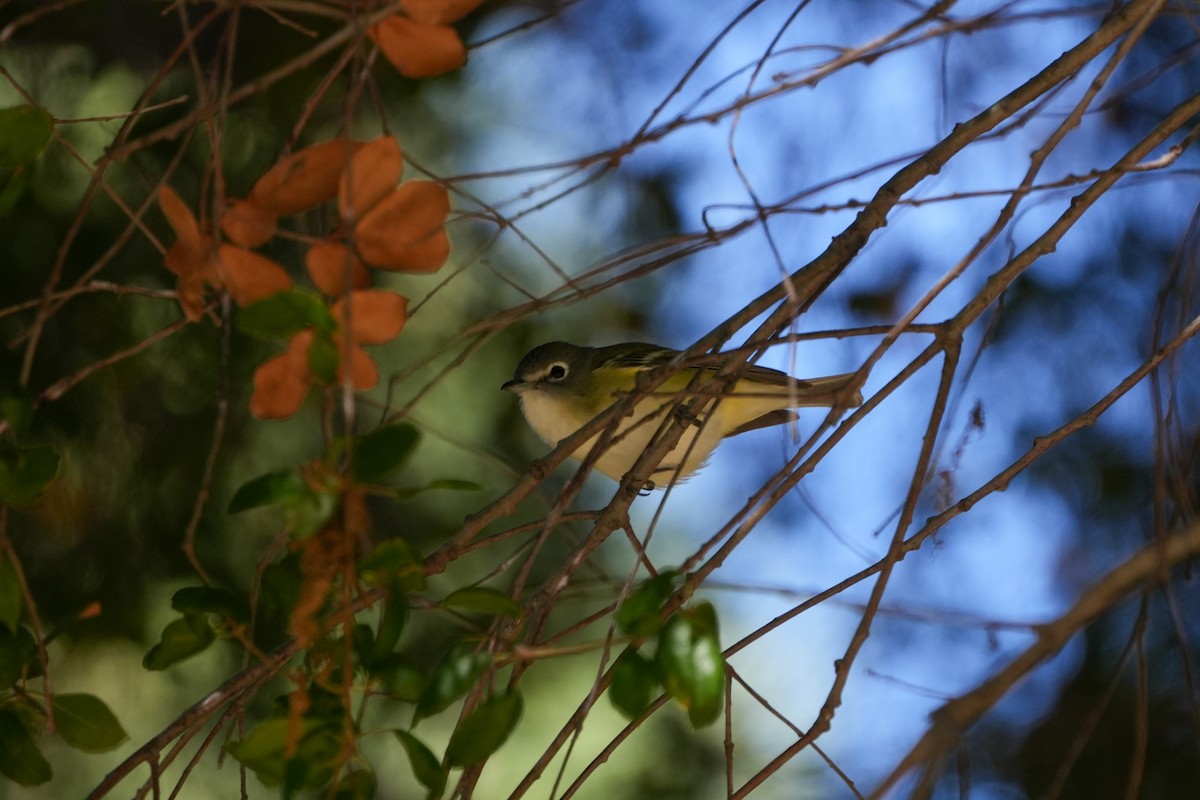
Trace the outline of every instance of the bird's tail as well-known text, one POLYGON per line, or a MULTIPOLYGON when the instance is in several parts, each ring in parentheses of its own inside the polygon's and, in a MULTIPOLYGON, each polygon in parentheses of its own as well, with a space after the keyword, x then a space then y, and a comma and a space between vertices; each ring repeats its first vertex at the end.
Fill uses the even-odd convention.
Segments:
POLYGON ((795 407, 831 407, 835 406, 847 408, 856 407, 862 404, 861 379, 855 372, 810 379, 796 380, 792 387, 779 387, 793 394, 790 406, 795 407))

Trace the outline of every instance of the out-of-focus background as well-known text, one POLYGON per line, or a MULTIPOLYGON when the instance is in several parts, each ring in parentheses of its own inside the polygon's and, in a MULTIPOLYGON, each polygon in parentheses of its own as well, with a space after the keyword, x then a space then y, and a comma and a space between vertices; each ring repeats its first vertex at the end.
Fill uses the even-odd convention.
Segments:
MULTIPOLYGON (((373 351, 387 380, 359 408, 363 426, 402 408, 424 434, 402 482, 457 478, 485 488, 371 506, 379 538, 402 536, 429 553, 545 453, 500 385, 529 347, 556 338, 594 346, 635 339, 683 349, 822 252, 888 178, 1100 28, 1112 6, 1066 2, 957 2, 925 15, 926 4, 891 1, 701 3, 680 0, 492 1, 455 26, 471 50, 465 68, 428 81, 407 80, 379 57, 361 97, 324 86, 344 80, 343 45, 230 105, 221 118, 222 168, 231 193, 243 193, 290 141, 393 132, 409 160, 405 177, 433 176, 452 187, 451 262, 436 275, 388 275, 377 282, 409 296, 411 317, 401 337, 373 351)), ((193 196, 211 180, 210 137, 202 125, 142 148, 106 171, 105 186, 81 213, 91 170, 166 59, 218 5, 94 1, 56 4, 0 5, 0 108, 34 101, 58 119, 57 134, 0 213, 0 389, 17 387, 46 282, 107 281, 112 287, 76 293, 42 327, 26 385, 32 395, 95 364, 104 367, 37 409, 28 440, 52 444, 64 457, 60 476, 36 505, 8 512, 3 523, 48 630, 55 690, 94 692, 121 718, 131 740, 117 752, 90 756, 45 740, 55 780, 35 789, 0 782, 0 798, 83 797, 114 763, 239 668, 241 653, 220 646, 164 672, 143 672, 142 657, 170 618, 170 594, 197 579, 180 548, 211 453, 217 397, 227 390, 230 413, 196 537, 198 557, 218 583, 244 591, 281 525, 272 512, 224 513, 234 489, 259 474, 300 464, 323 451, 319 397, 287 421, 256 421, 247 411, 252 369, 279 348, 202 321, 107 366, 106 361, 181 318, 174 301, 116 287, 174 288, 160 255, 128 220, 175 158, 174 187, 193 196)), ((1200 351, 1179 345, 1161 367, 897 562, 826 733, 770 774, 753 798, 867 796, 925 733, 931 712, 997 673, 1089 587, 1141 547, 1194 525, 1200 477, 1200 351)), ((1121 38, 908 191, 858 255, 759 362, 803 377, 858 370, 905 314, 953 270, 962 268, 871 367, 863 393, 876 395, 934 340, 918 327, 957 315, 995 273, 1051 228, 1081 193, 1200 88, 1195 4, 1168 3, 1120 54, 1121 38), (1045 161, 998 234, 973 253, 1036 159, 1045 161)), ((939 387, 940 356, 886 395, 752 530, 699 591, 718 607, 723 645, 754 636, 735 656, 730 724, 692 733, 678 707, 663 707, 583 783, 577 797, 715 798, 741 786, 814 725, 877 581, 869 576, 768 630, 768 622, 883 559, 900 523, 939 387)), ((966 329, 949 403, 906 535, 991 481, 1044 437, 1085 414, 1198 315, 1197 154, 1170 152, 1190 131, 1185 125, 1113 186, 966 329)), ((1186 797, 1200 784, 1200 704, 1195 679, 1200 632, 1194 562, 1119 600, 1007 692, 959 741, 936 794, 948 797, 1186 797)), ((633 501, 632 525, 659 569, 682 564, 725 525, 825 419, 813 409, 794 428, 761 430, 724 443, 706 469, 683 485, 633 501)), ((195 82, 233 35, 232 87, 258 80, 346 25, 344 3, 243 3, 236 26, 210 24, 152 94, 167 105, 138 121, 133 138, 170 126, 216 87, 195 82)), ((525 678, 526 711, 517 733, 488 764, 474 797, 508 798, 592 687, 601 652, 584 648, 575 656, 537 662, 525 678)), ((628 539, 615 534, 556 610, 563 622, 610 603, 635 560, 628 539)), ((557 797, 625 724, 602 698, 567 757, 561 753, 530 795, 557 797)), ((364 738, 384 798, 418 796, 395 741, 364 738)), ((236 797, 238 772, 209 753, 186 782, 181 798, 236 797)), ((479 550, 430 584, 434 596, 492 572, 507 549, 479 550)), ((429 665, 450 636, 443 619, 419 616, 408 655, 429 665)), ((582 523, 557 529, 541 551, 533 577, 548 575, 588 531, 582 523)), ((575 468, 568 463, 519 508, 515 522, 542 516, 575 468)), ((573 508, 602 507, 617 485, 595 474, 573 508)), ((299 246, 284 241, 270 255, 299 273, 299 246)), ((423 723, 443 746, 454 719, 423 723)), ((144 223, 165 237, 164 219, 152 206, 144 223)), ((273 795, 250 776, 250 797, 273 795)))

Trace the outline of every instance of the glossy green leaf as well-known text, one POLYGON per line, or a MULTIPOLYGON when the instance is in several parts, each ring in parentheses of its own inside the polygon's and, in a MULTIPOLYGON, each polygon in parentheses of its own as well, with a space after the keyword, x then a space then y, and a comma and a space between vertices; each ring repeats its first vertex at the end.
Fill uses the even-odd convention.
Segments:
POLYGON ((336 726, 313 720, 303 720, 297 753, 291 758, 285 758, 289 720, 279 717, 267 720, 253 728, 243 740, 227 742, 224 748, 233 758, 255 773, 259 780, 268 787, 285 786, 285 793, 325 786, 332 780, 340 743, 336 726))
POLYGON ((644 581, 629 593, 618 609, 616 619, 622 631, 635 638, 643 638, 651 636, 658 631, 663 607, 674 588, 679 574, 674 570, 661 573, 644 581))
POLYGON ((58 474, 60 460, 56 451, 49 446, 18 447, 5 443, 0 445, 0 503, 19 507, 32 503, 58 474))
POLYGON ((240 486, 230 501, 227 512, 232 514, 259 507, 288 503, 295 500, 309 491, 302 478, 292 470, 268 473, 257 477, 240 486))
POLYGON ((491 655, 485 652, 473 652, 465 643, 451 649, 435 668, 418 702, 414 717, 414 722, 440 712, 466 694, 491 663, 491 655))
POLYGON ((356 444, 351 463, 351 471, 355 479, 360 483, 375 483, 400 467, 411 455, 419 439, 419 431, 412 425, 405 422, 381 427, 362 437, 356 444))
POLYGON ((19 626, 12 632, 0 627, 0 691, 8 689, 23 677, 28 678, 35 677, 41 673, 36 642, 32 634, 23 627, 19 626))
POLYGON ((659 668, 665 688, 670 696, 678 700, 686 706, 690 700, 690 694, 692 682, 691 664, 692 635, 691 624, 685 613, 678 612, 668 620, 659 633, 655 661, 659 668))
POLYGON ((184 614, 212 614, 239 622, 249 622, 250 613, 246 602, 233 592, 220 587, 204 586, 184 587, 174 593, 171 602, 172 608, 184 614))
POLYGON ((679 702, 688 712, 690 721, 697 728, 710 724, 720 716, 723 704, 726 671, 718 637, 715 609, 707 602, 694 608, 680 611, 671 617, 663 627, 659 635, 655 661, 668 694, 679 702))
POLYGON ((418 552, 404 539, 398 538, 380 543, 370 555, 361 562, 359 567, 360 575, 369 585, 377 587, 387 586, 398 580, 404 591, 409 592, 423 591, 425 586, 424 561, 418 552))
POLYGON ((299 788, 306 789, 314 789, 326 786, 331 782, 336 772, 337 760, 341 749, 340 724, 335 725, 323 724, 306 734, 301 740, 298 753, 293 760, 302 762, 306 765, 305 779, 299 788))
POLYGON ((0 773, 20 785, 31 786, 48 782, 52 776, 51 767, 42 754, 30 732, 26 728, 19 716, 10 709, 0 707, 0 773))
POLYGON ((617 710, 629 719, 635 719, 647 709, 659 686, 658 674, 653 663, 640 654, 635 648, 629 646, 617 659, 612 668, 609 696, 610 701, 617 710))
POLYGON ((217 638, 216 633, 207 620, 206 615, 187 615, 171 622, 163 629, 160 642, 149 650, 143 660, 143 666, 149 670, 163 670, 204 650, 217 638))
POLYGON ((478 612, 498 616, 520 617, 522 609, 508 594, 485 587, 467 587, 455 591, 442 600, 439 605, 449 609, 465 612, 478 612))
POLYGON ((54 714, 58 733, 67 744, 83 752, 96 753, 111 751, 129 738, 117 718, 103 701, 91 694, 56 694, 53 698, 54 714))
POLYGON ((693 726, 698 729, 711 724, 720 718, 723 709, 726 684, 726 668, 719 641, 714 636, 705 634, 701 631, 694 641, 692 652, 692 677, 691 701, 687 708, 689 720, 693 726))
POLYGON ((324 331, 331 331, 335 329, 334 321, 328 307, 320 297, 305 292, 291 291, 277 293, 241 309, 236 322, 242 331, 263 338, 287 338, 309 327, 324 331))
POLYGON ((12 553, 0 550, 0 625, 9 632, 15 632, 18 627, 23 600, 16 570, 12 560, 16 556, 12 553))
POLYGON ((287 740, 287 732, 289 721, 285 718, 272 718, 251 729, 242 740, 227 742, 223 747, 232 757, 249 769, 255 772, 261 782, 267 786, 278 786, 284 782, 284 756, 287 740))
POLYGON ((330 384, 337 380, 338 370, 341 355, 338 347, 330 333, 323 331, 318 331, 309 347, 307 358, 309 369, 314 376, 323 383, 330 384))
POLYGON ((435 800, 443 794, 447 776, 447 772, 432 751, 408 731, 393 730, 394 735, 404 748, 414 775, 420 784, 428 790, 427 800, 435 800))
POLYGON ((398 644, 409 615, 409 604, 400 579, 394 579, 384 601, 370 656, 370 663, 375 663, 392 653, 398 644))
POLYGON ((451 736, 447 749, 446 757, 450 766, 467 766, 484 761, 504 743, 515 728, 522 712, 523 702, 519 690, 511 689, 487 698, 462 719, 451 736))
POLYGON ((374 772, 361 768, 350 773, 339 780, 333 792, 332 800, 375 800, 377 789, 377 780, 374 772))
POLYGON ((406 702, 416 702, 420 697, 425 681, 425 674, 417 665, 398 653, 393 653, 372 667, 372 672, 379 680, 383 689, 394 699, 406 702))
POLYGON ((0 110, 0 166, 17 166, 31 163, 43 152, 52 134, 53 128, 53 119, 43 108, 30 105, 21 105, 0 110))

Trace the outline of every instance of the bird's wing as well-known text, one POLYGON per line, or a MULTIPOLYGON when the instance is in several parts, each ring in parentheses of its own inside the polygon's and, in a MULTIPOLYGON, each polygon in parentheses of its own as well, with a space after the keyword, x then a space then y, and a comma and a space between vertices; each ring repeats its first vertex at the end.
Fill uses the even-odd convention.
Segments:
MULTIPOLYGON (((627 368, 639 371, 651 369, 667 364, 679 355, 679 351, 646 343, 627 343, 599 349, 596 366, 604 365, 610 368, 627 368)), ((802 390, 811 386, 807 381, 793 378, 785 372, 770 368, 756 365, 746 365, 740 369, 740 379, 747 379, 764 385, 786 387, 802 390)), ((702 369, 709 372, 716 372, 724 363, 706 364, 702 369)))
POLYGON ((629 368, 639 370, 651 369, 666 364, 679 355, 679 351, 646 343, 631 342, 597 349, 595 367, 602 366, 612 368, 629 368))

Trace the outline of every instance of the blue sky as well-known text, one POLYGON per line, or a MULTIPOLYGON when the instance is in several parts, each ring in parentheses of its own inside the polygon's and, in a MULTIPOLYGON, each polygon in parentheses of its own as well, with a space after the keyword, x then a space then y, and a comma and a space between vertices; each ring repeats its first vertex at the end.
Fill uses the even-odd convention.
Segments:
MULTIPOLYGON (((1094 27, 1092 16, 1046 17, 917 46, 836 73, 710 123, 686 125, 626 156, 617 174, 670 174, 684 232, 745 218, 751 189, 767 206, 867 167, 922 152, 962 121, 1025 81, 1094 27)), ((1115 557, 1107 551, 1090 564, 1071 505, 1050 487, 1020 478, 952 524, 898 567, 831 733, 820 742, 864 789, 874 784, 927 726, 926 713, 985 678, 1033 638, 1023 627, 1064 611, 1085 581, 1115 557)), ((470 169, 501 171, 573 159, 627 142, 736 9, 698 13, 689 2, 582 4, 545 29, 489 45, 474 55, 463 79, 514 112, 476 148, 470 169)), ((726 641, 734 642, 810 593, 840 581, 884 553, 912 472, 941 367, 937 360, 872 413, 756 530, 713 578, 740 589, 717 589, 726 641)), ((1155 281, 1138 278, 1135 268, 1127 285, 1092 286, 1096 312, 1075 314, 1057 331, 1051 319, 1017 319, 1012 333, 984 351, 969 381, 955 381, 956 412, 943 427, 940 469, 950 471, 954 499, 982 484, 1027 447, 1033 434, 1054 429, 1104 393, 1146 354, 1146 318, 1155 281), (1113 294, 1137 314, 1114 332, 1113 294), (977 403, 986 422, 980 431, 967 423, 977 403)), ((778 259, 761 227, 702 251, 653 284, 634 284, 631 297, 655 297, 646 330, 604 329, 583 306, 545 317, 548 336, 598 345, 635 337, 683 348, 822 250, 857 212, 811 210, 869 197, 896 168, 885 166, 806 197, 768 223, 778 259)), ((799 332, 891 321, 854 315, 846 305, 851 293, 898 284, 897 314, 968 253, 1007 197, 966 197, 897 209, 839 281, 794 328, 799 332)), ((801 728, 812 723, 869 590, 869 581, 774 632, 732 661, 735 668, 801 728)), ((786 431, 773 428, 726 442, 705 471, 672 492, 650 549, 656 564, 672 565, 688 557, 794 450, 786 431)), ((1195 181, 1130 181, 1095 208, 1029 276, 1050 289, 1086 280, 1087 271, 1122 258, 1111 234, 1133 218, 1149 240, 1179 242, 1194 204, 1195 181)), ((613 228, 626 212, 618 181, 610 178, 521 218, 524 231, 561 264, 577 274, 630 244, 613 228)), ((1006 136, 973 145, 908 197, 926 199, 1012 187, 1022 178, 1030 156, 1086 88, 1091 73, 1078 76, 1034 119, 1006 136)), ((829 56, 828 45, 859 46, 914 16, 909 3, 812 3, 784 35, 754 87, 809 69, 829 56)), ((663 123, 690 108, 719 109, 749 87, 750 71, 795 4, 767 3, 731 31, 656 119, 663 123)), ((937 321, 956 311, 995 269, 1046 229, 1077 190, 1055 190, 1028 198, 1002 236, 918 320, 937 321)), ((1108 165, 1132 139, 1099 114, 1091 114, 1048 161, 1039 180, 1052 181, 1108 165)), ((877 344, 878 336, 777 347, 761 361, 804 377, 855 369, 877 344)), ((1080 662, 1078 641, 1019 688, 996 713, 1018 725, 1033 724, 1080 662)), ((1100 426, 1119 441, 1148 442, 1148 393, 1140 386, 1100 426)), ((742 694, 740 735, 769 758, 787 741, 742 694)), ((873 370, 865 392, 876 392, 929 341, 914 335, 896 345, 873 370)), ((545 291, 559 283, 511 237, 501 244, 530 289, 545 291)), ((490 201, 517 194, 544 177, 524 173, 481 183, 490 201)), ((657 496, 638 501, 636 521, 645 527, 656 510, 657 496)), ((952 12, 958 20, 994 5, 960 2, 952 12)), ((969 331, 963 357, 973 358, 984 328, 969 331)), ((799 424, 802 437, 811 433, 823 415, 809 411, 799 424)), ((1015 3, 1009 13, 1034 12, 1054 4, 1015 3)), ((547 197, 543 191, 505 208, 529 208, 547 197)), ((936 509, 927 489, 916 524, 936 509)), ((488 28, 502 29, 514 20, 496 14, 488 28)))

